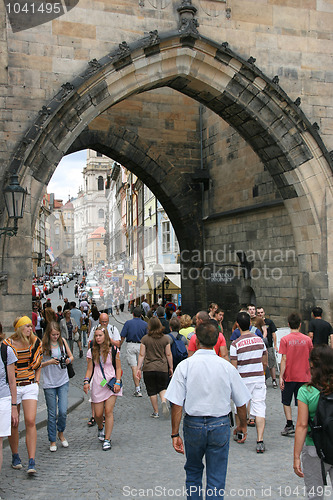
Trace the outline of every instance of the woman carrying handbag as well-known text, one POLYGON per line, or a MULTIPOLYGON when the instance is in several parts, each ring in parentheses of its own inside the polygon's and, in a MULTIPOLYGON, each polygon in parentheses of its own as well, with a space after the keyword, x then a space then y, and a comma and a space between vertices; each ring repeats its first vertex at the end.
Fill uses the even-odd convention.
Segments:
POLYGON ((111 450, 111 435, 114 423, 113 410, 116 402, 117 396, 122 396, 121 381, 121 364, 118 350, 114 351, 115 356, 113 356, 113 347, 107 330, 100 325, 98 325, 95 331, 91 349, 88 349, 87 356, 87 369, 84 381, 83 389, 86 394, 91 390, 91 400, 94 404, 95 418, 98 425, 98 439, 103 442, 103 451, 111 450), (113 390, 107 384, 112 379, 114 379, 113 390), (103 411, 105 411, 105 432, 103 425, 103 411))

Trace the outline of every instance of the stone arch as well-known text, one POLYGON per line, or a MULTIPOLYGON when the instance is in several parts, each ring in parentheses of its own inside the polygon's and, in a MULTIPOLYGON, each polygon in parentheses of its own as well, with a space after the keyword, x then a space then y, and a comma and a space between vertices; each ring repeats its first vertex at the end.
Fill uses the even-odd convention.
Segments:
MULTIPOLYGON (((195 29, 186 33, 175 32, 160 36, 156 32, 130 46, 123 42, 117 50, 98 61, 90 61, 87 70, 72 81, 64 84, 51 101, 40 110, 38 118, 28 131, 19 146, 7 171, 6 179, 14 171, 18 173, 22 183, 30 187, 32 196, 31 210, 33 214, 39 200, 42 187, 48 182, 62 156, 68 152, 76 139, 82 134, 89 123, 108 108, 134 94, 165 86, 176 90, 207 106, 233 127, 248 142, 269 171, 289 211, 295 230, 295 238, 302 255, 299 214, 306 214, 307 226, 313 228, 312 242, 317 239, 316 253, 321 253, 320 245, 326 245, 330 227, 323 231, 323 218, 331 220, 332 193, 331 189, 332 163, 315 125, 310 123, 299 107, 300 101, 292 102, 279 86, 277 77, 270 79, 256 67, 252 58, 246 61, 230 50, 227 44, 220 45, 198 34, 195 29)), ((159 158, 160 176, 166 180, 170 166, 163 164, 163 159, 159 158)), ((304 253, 304 266, 308 263, 311 251, 309 247, 304 253)), ((144 154, 143 163, 146 174, 151 163, 144 154)), ((325 266, 322 261, 317 272, 325 273, 325 266)), ((132 146, 136 147, 136 139, 132 138, 132 146)), ((7 242, 7 252, 13 246, 7 242)))

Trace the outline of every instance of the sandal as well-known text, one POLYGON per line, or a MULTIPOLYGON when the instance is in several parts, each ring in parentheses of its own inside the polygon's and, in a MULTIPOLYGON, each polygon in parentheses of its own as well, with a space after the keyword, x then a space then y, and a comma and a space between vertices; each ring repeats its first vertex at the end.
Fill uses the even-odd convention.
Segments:
POLYGON ((255 427, 255 419, 250 418, 252 419, 248 419, 247 424, 249 427, 255 427))
POLYGON ((90 428, 91 427, 95 425, 96 423, 95 419, 93 418, 95 417, 91 417, 87 424, 90 428))

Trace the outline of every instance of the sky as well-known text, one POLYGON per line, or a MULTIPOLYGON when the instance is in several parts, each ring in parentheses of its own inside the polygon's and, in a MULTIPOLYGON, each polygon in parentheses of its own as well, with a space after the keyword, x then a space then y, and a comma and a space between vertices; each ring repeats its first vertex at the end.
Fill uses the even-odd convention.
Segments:
POLYGON ((82 172, 86 163, 87 151, 85 150, 64 156, 53 175, 48 185, 47 192, 50 193, 54 193, 56 199, 62 199, 65 204, 67 202, 69 197, 77 197, 78 190, 83 184, 83 177, 82 172))

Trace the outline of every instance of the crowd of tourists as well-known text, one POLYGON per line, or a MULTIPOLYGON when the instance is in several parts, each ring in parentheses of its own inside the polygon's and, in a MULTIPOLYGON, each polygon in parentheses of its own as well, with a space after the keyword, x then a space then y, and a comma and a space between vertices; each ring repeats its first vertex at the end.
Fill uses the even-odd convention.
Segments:
POLYGON ((120 331, 109 322, 113 307, 100 311, 90 297, 81 297, 79 304, 66 300, 54 310, 49 299, 42 305, 37 299, 33 305, 32 316, 20 316, 13 322, 14 333, 6 338, 1 329, 0 390, 0 469, 2 464, 2 438, 8 436, 14 469, 21 469, 18 423, 22 406, 26 431, 26 443, 29 460, 27 471, 32 476, 36 471, 35 456, 37 439, 36 422, 37 403, 41 374, 48 415, 47 428, 50 452, 57 452, 57 436, 61 446, 67 448, 69 443, 65 436, 68 401, 69 380, 73 375, 74 349, 81 358, 86 347, 87 366, 82 388, 91 399, 91 417, 88 422, 89 427, 97 426, 97 438, 102 442, 102 450, 107 451, 112 448, 113 413, 117 398, 122 396, 122 369, 119 350, 126 341, 126 361, 131 369, 134 397, 143 398, 143 382, 152 407, 151 418, 171 417, 171 438, 175 451, 186 455, 186 486, 191 492, 190 498, 198 498, 202 487, 203 456, 206 460, 206 496, 212 498, 222 498, 225 485, 231 422, 235 414, 235 425, 231 435, 238 444, 246 443, 248 427, 255 427, 257 436, 255 452, 260 455, 265 452, 266 391, 270 378, 273 389, 281 389, 281 400, 286 420, 281 436, 295 436, 294 455, 294 472, 304 479, 309 498, 324 498, 319 494, 328 473, 333 480, 333 464, 319 458, 309 422, 314 419, 321 399, 333 393, 333 330, 330 324, 322 319, 322 310, 318 306, 313 309, 308 334, 301 333, 301 316, 295 311, 288 316, 290 333, 281 338, 279 347, 274 322, 266 316, 264 308, 250 304, 238 311, 230 336, 226 338, 223 325, 224 311, 214 302, 193 317, 174 307, 164 307, 161 301, 151 305, 144 299, 136 306, 130 303, 132 319, 126 321, 120 331), (291 407, 293 397, 298 408, 297 422, 295 427, 291 407), (279 372, 276 355, 277 350, 282 356, 279 372), (183 418, 183 439, 180 435, 180 425, 183 418))

